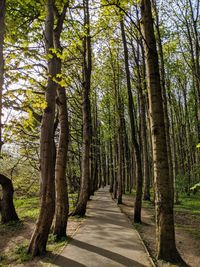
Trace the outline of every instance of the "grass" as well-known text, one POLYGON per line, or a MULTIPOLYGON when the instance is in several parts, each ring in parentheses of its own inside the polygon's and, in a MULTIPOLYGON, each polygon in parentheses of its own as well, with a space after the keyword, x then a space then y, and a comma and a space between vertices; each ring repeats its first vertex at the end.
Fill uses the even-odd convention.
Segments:
MULTIPOLYGON (((17 211, 17 213, 22 220, 27 218, 35 220, 38 218, 39 214, 39 202, 40 200, 38 196, 26 196, 28 197, 23 197, 15 198, 14 200, 14 204, 17 211)), ((69 208, 71 212, 73 210, 78 197, 77 193, 73 193, 75 194, 69 194, 69 208)))
MULTIPOLYGON (((39 215, 40 205, 40 198, 37 196, 19 196, 14 198, 14 204, 18 215, 21 221, 17 222, 13 222, 4 225, 0 224, 0 234, 9 235, 11 239, 15 240, 15 235, 16 237, 24 230, 24 225, 30 222, 34 223, 37 219, 39 215)), ((31 255, 27 254, 28 245, 30 240, 25 239, 19 244, 12 246, 5 254, 2 250, 0 253, 0 267, 8 266, 10 264, 21 264, 32 259, 31 255)), ((47 263, 52 261, 52 257, 64 247, 71 239, 70 237, 64 238, 58 241, 56 241, 54 234, 50 234, 48 239, 47 248, 48 253, 45 258, 45 260, 47 263)), ((69 201, 70 211, 72 211, 77 200, 77 193, 73 194, 69 194, 69 201)))
POLYGON ((33 258, 32 257, 30 254, 27 254, 28 244, 28 240, 24 240, 22 243, 16 246, 8 251, 4 254, 1 254, 0 259, 0 267, 7 266, 11 266, 9 265, 13 263, 20 264, 24 262, 29 261, 33 258))
POLYGON ((175 205, 175 209, 176 211, 191 212, 189 213, 200 215, 200 194, 199 192, 194 195, 192 194, 189 196, 182 195, 179 197, 180 203, 179 205, 175 205))
POLYGON ((24 219, 29 218, 35 220, 38 218, 39 212, 39 197, 35 196, 33 197, 21 197, 14 200, 14 204, 20 219, 24 219))
POLYGON ((28 261, 30 261, 32 258, 33 257, 29 254, 27 254, 28 246, 28 240, 26 240, 21 244, 16 246, 14 253, 16 255, 15 260, 18 263, 22 263, 28 261))
MULTIPOLYGON (((189 195, 191 196, 187 196, 183 194, 181 194, 179 198, 180 204, 176 205, 174 205, 175 211, 189 212, 193 214, 200 215, 200 192, 197 192, 194 196, 194 194, 189 195)), ((154 208, 154 206, 152 202, 147 201, 143 201, 143 207, 150 208, 154 208)), ((125 195, 132 196, 134 197, 135 195, 135 190, 132 190, 130 194, 130 192, 126 192, 125 195)), ((153 199, 153 193, 151 190, 151 199, 153 199)))

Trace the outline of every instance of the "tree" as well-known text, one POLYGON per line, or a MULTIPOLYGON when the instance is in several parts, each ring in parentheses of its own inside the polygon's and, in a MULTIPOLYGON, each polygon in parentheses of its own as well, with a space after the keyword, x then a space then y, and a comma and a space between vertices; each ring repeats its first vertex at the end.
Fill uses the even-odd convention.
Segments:
MULTIPOLYGON (((0 174, 0 185, 2 186, 3 192, 2 199, 0 199, 0 204, 1 222, 3 223, 7 223, 11 221, 18 221, 19 219, 15 210, 14 204, 13 201, 13 195, 14 191, 12 181, 4 175, 0 174)), ((4 78, 4 65, 3 48, 4 44, 5 24, 5 23, 6 1, 2 0, 0 3, 0 159, 1 157, 1 152, 3 143, 2 136, 2 108, 3 110, 2 103, 3 90, 4 78)))
POLYGON ((129 115, 131 130, 131 140, 134 150, 136 161, 137 172, 136 183, 136 194, 134 210, 134 222, 137 223, 141 223, 141 213, 142 197, 142 193, 143 179, 142 175, 141 154, 139 145, 137 140, 136 133, 136 129, 134 115, 134 106, 132 93, 131 86, 131 82, 129 66, 129 60, 127 44, 123 20, 121 20, 120 24, 121 26, 122 38, 124 49, 124 56, 126 75, 127 83, 128 103, 128 107, 129 115))
MULTIPOLYGON (((60 125, 59 142, 56 157, 55 173, 56 189, 56 207, 55 218, 54 233, 57 239, 64 237, 66 237, 66 233, 68 214, 69 210, 68 193, 66 174, 67 155, 68 151, 69 135, 68 112, 67 105, 66 93, 65 88, 59 84, 57 90, 57 94, 58 98, 57 101, 59 112, 58 118, 59 118, 60 125)), ((67 8, 69 3, 68 2, 64 6, 61 14, 60 15, 55 5, 54 8, 57 15, 57 23, 56 27, 54 31, 54 45, 56 52, 62 54, 62 47, 60 43, 60 37, 62 30, 67 8)), ((57 65, 57 77, 59 74, 62 78, 61 69, 62 63, 60 58, 57 56, 55 60, 57 65)), ((60 83, 62 83, 62 79, 61 77, 60 83)))
POLYGON ((14 191, 12 183, 12 181, 4 175, 0 174, 0 185, 2 186, 3 192, 2 199, 0 199, 0 204, 1 222, 3 223, 7 223, 13 221, 18 221, 19 219, 15 210, 15 208, 13 202, 13 195, 14 191))
POLYGON ((161 83, 160 79, 158 57, 153 26, 153 21, 150 0, 142 0, 141 3, 142 25, 144 36, 144 43, 146 59, 149 102, 151 129, 153 149, 154 171, 155 187, 156 223, 156 231, 157 253, 158 259, 174 262, 183 262, 176 248, 175 239, 174 223, 173 204, 173 196, 171 188, 171 182, 172 180, 170 176, 168 159, 166 137, 164 114, 163 105, 161 83))
POLYGON ((83 40, 83 83, 82 81, 83 87, 83 100, 82 109, 83 119, 82 123, 83 123, 82 149, 81 170, 81 182, 78 202, 75 210, 72 215, 84 216, 85 215, 87 203, 89 195, 90 181, 90 158, 89 160, 90 154, 90 138, 91 130, 90 132, 91 122, 91 115, 90 92, 91 80, 92 58, 91 44, 90 27, 89 4, 89 0, 83 0, 84 14, 84 26, 85 32, 83 40))
POLYGON ((1 149, 3 144, 2 137, 2 97, 3 91, 4 73, 4 66, 3 49, 4 42, 5 24, 5 18, 6 2, 7 1, 3 0, 0 3, 0 158, 1 156, 1 149))
POLYGON ((53 7, 55 3, 55 0, 46 0, 46 12, 45 31, 46 51, 49 56, 48 65, 48 78, 46 91, 45 93, 47 106, 44 111, 43 115, 41 128, 40 147, 40 156, 41 178, 42 182, 41 195, 41 203, 40 212, 37 224, 33 234, 30 242, 28 251, 34 256, 41 255, 46 252, 46 245, 55 210, 55 156, 54 133, 55 105, 56 103, 56 93, 58 84, 54 80, 57 74, 56 67, 55 54, 53 54, 52 49, 54 46, 53 34, 54 26, 54 11, 53 7))

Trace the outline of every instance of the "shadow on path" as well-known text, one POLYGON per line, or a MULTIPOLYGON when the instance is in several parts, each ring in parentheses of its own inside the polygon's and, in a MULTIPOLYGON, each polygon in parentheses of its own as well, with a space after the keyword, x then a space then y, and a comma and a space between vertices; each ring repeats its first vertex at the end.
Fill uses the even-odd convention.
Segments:
MULTIPOLYGON (((145 267, 147 266, 140 263, 123 256, 114 252, 109 251, 105 249, 92 245, 89 244, 75 239, 73 239, 70 243, 71 245, 76 246, 82 249, 87 250, 94 253, 98 254, 104 257, 108 258, 125 266, 143 267, 145 267)), ((74 266, 76 265, 72 265, 70 266, 74 266)), ((84 265, 79 265, 82 266, 84 265)), ((79 266, 78 264, 77 266, 79 266)))
POLYGON ((61 255, 57 255, 59 256, 56 256, 56 263, 53 264, 57 266, 75 267, 85 267, 87 266, 80 263, 65 257, 61 255))

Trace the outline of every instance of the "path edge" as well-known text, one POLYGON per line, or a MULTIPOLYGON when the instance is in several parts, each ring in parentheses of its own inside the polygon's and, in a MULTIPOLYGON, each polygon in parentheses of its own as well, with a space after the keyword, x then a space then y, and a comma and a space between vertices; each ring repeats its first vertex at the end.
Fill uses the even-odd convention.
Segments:
POLYGON ((85 217, 78 225, 76 229, 72 234, 71 236, 70 234, 70 239, 71 240, 67 241, 66 242, 62 248, 60 249, 52 260, 52 262, 48 263, 47 267, 55 266, 54 263, 59 256, 68 245, 79 230, 85 220, 85 217))
POLYGON ((123 212, 121 207, 119 206, 122 204, 118 204, 112 196, 112 192, 111 194, 110 192, 111 198, 117 205, 121 213, 124 214, 124 215, 129 223, 130 223, 131 227, 132 225, 134 229, 144 248, 150 262, 152 266, 153 267, 157 267, 157 265, 155 261, 153 259, 151 255, 140 234, 129 217, 130 216, 128 216, 123 212))

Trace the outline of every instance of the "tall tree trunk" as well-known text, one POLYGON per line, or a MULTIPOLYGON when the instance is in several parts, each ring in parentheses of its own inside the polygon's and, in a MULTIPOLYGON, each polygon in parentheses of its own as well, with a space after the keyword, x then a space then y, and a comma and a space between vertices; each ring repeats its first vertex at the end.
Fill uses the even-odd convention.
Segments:
POLYGON ((118 148, 117 135, 115 135, 114 140, 114 157, 113 155, 114 160, 113 158, 114 164, 114 181, 113 194, 113 198, 116 199, 117 199, 118 182, 118 170, 117 172, 118 164, 118 148))
POLYGON ((6 6, 6 2, 5 0, 1 0, 0 3, 0 157, 1 155, 1 149, 3 144, 2 135, 2 96, 3 92, 4 74, 4 66, 3 49, 4 40, 5 26, 5 16, 6 6))
POLYGON ((171 188, 173 196, 174 194, 174 184, 173 169, 172 154, 171 149, 170 130, 170 125, 168 113, 168 106, 166 90, 165 71, 164 57, 163 53, 162 42, 160 33, 159 22, 159 17, 156 2, 156 0, 153 0, 153 7, 155 12, 156 22, 155 24, 156 28, 157 35, 158 53, 160 61, 160 70, 161 84, 163 103, 164 117, 165 121, 166 139, 167 144, 168 162, 169 166, 170 178, 172 179, 171 184, 171 188))
POLYGON ((52 80, 56 77, 56 66, 55 55, 52 54, 51 48, 53 48, 53 40, 54 18, 54 12, 53 8, 54 2, 53 0, 47 0, 46 5, 47 12, 45 24, 45 30, 46 50, 47 54, 51 54, 52 56, 48 63, 48 78, 46 91, 45 96, 47 106, 44 111, 43 116, 41 128, 40 147, 40 154, 41 176, 42 183, 41 196, 41 204, 39 217, 37 222, 36 227, 30 241, 28 252, 35 256, 44 254, 46 251, 46 245, 55 210, 55 159, 54 136, 55 103, 57 87, 57 83, 52 80))
MULTIPOLYGON (((143 168, 144 188, 143 200, 149 200, 150 202, 150 177, 148 153, 148 144, 147 140, 148 140, 147 136, 146 115, 146 101, 144 92, 146 92, 145 71, 146 73, 145 66, 143 66, 141 74, 141 67, 139 62, 140 58, 139 59, 140 53, 140 48, 141 46, 142 58, 144 63, 144 48, 142 42, 139 40, 137 40, 138 44, 137 45, 137 50, 134 46, 132 42, 132 47, 135 61, 136 65, 137 79, 137 87, 139 98, 140 121, 141 129, 141 138, 142 156, 143 168)), ((137 13, 139 13, 138 11, 137 9, 137 13)))
POLYGON ((148 87, 150 111, 151 129, 153 149, 154 168, 155 190, 156 197, 155 201, 156 209, 156 241, 157 257, 160 259, 172 262, 183 262, 176 248, 175 237, 173 207, 173 195, 171 189, 171 184, 172 180, 170 177, 167 148, 166 137, 164 113, 163 107, 162 92, 159 70, 158 56, 156 47, 156 43, 153 26, 153 20, 151 10, 151 4, 150 0, 142 0, 141 3, 142 25, 144 36, 144 42, 146 59, 148 87))
POLYGON ((2 187, 3 194, 2 195, 2 199, 0 199, 0 206, 1 222, 3 223, 7 223, 13 221, 18 221, 19 219, 15 210, 15 208, 13 202, 13 195, 14 191, 12 183, 12 181, 4 175, 0 174, 0 184, 2 187))
POLYGON ((124 58, 126 74, 127 83, 128 101, 128 106, 129 116, 131 128, 131 140, 134 150, 136 161, 137 168, 136 183, 136 193, 134 211, 134 222, 137 223, 141 223, 141 216, 142 196, 142 188, 143 184, 142 171, 141 160, 140 149, 139 144, 136 137, 136 128, 134 116, 133 112, 134 108, 133 99, 132 95, 131 82, 129 66, 129 62, 128 51, 125 32, 124 27, 124 23, 122 19, 120 22, 122 37, 122 38, 124 49, 124 58))
POLYGON ((69 137, 68 116, 67 110, 66 95, 65 88, 59 88, 58 93, 59 105, 59 116, 60 126, 59 141, 56 158, 55 174, 56 186, 56 209, 55 216, 54 235, 56 235, 56 238, 59 239, 66 236, 67 221, 68 217, 69 208, 68 195, 68 191, 66 173, 66 169, 67 157, 69 137))
MULTIPOLYGON (((66 175, 66 169, 68 148, 69 138, 69 134, 68 115, 66 93, 64 87, 58 86, 57 93, 58 98, 57 101, 59 112, 59 121, 60 125, 59 140, 56 157, 55 173, 56 197, 56 204, 55 221, 54 228, 53 232, 57 239, 59 239, 66 236, 67 221, 68 217, 69 208, 68 195, 68 191, 66 175)), ((62 31, 63 25, 64 20, 68 4, 67 2, 64 7, 62 12, 59 16, 57 20, 57 24, 54 33, 54 46, 56 50, 60 53, 62 52, 62 48, 60 42, 60 36, 62 31)), ((56 62, 57 68, 56 73, 61 75, 61 59, 56 56, 56 62)))
POLYGON ((110 102, 109 104, 109 109, 108 113, 109 111, 108 117, 109 115, 109 142, 108 140, 109 144, 109 160, 110 176, 110 185, 109 192, 112 193, 113 193, 114 181, 114 164, 113 160, 114 162, 113 155, 113 146, 111 134, 111 117, 110 102))
POLYGON ((89 0, 83 0, 84 12, 84 24, 86 32, 83 43, 84 48, 83 71, 83 105, 82 109, 83 117, 83 141, 82 145, 81 174, 81 184, 80 188, 79 199, 75 210, 72 215, 84 216, 85 215, 88 198, 89 194, 90 172, 90 159, 89 161, 90 153, 90 130, 91 118, 90 111, 91 113, 90 104, 90 85, 91 77, 92 59, 91 44, 90 27, 89 4, 89 0))
POLYGON ((97 100, 97 94, 95 90, 95 94, 93 108, 93 144, 93 150, 92 148, 93 154, 93 173, 92 171, 93 176, 90 182, 91 182, 92 195, 97 190, 98 180, 98 157, 99 149, 98 144, 99 146, 98 135, 98 117, 97 100))
POLYGON ((122 175, 123 161, 122 156, 123 158, 123 146, 121 129, 121 125, 120 124, 118 131, 118 164, 117 181, 118 179, 117 188, 117 202, 118 204, 122 204, 122 181, 123 183, 122 175))

